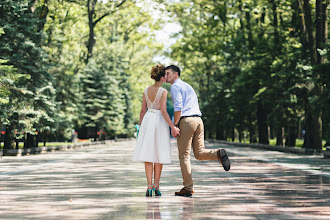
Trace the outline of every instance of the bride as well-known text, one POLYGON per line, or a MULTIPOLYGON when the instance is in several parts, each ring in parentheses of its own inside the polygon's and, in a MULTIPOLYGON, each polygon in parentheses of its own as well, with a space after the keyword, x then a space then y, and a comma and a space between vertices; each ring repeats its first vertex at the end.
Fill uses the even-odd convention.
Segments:
POLYGON ((155 196, 161 196, 159 188, 160 178, 162 170, 163 164, 171 163, 170 136, 169 125, 174 133, 179 134, 180 130, 179 128, 175 127, 167 112, 167 90, 161 87, 163 83, 166 83, 165 67, 159 64, 152 67, 151 74, 151 78, 154 79, 154 84, 148 87, 144 91, 139 123, 140 127, 140 130, 138 134, 136 146, 133 157, 133 161, 140 161, 145 163, 145 169, 148 185, 146 196, 151 196, 154 191, 155 196), (152 178, 154 175, 154 183, 152 183, 152 178))

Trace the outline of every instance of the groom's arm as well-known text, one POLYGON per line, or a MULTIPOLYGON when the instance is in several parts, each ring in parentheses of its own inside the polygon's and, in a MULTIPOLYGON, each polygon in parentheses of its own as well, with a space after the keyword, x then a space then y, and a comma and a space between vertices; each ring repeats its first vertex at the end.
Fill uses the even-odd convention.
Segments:
POLYGON ((181 117, 181 111, 177 111, 175 112, 174 113, 174 125, 178 125, 179 121, 181 117))
POLYGON ((181 111, 177 111, 175 112, 174 113, 174 122, 175 128, 178 128, 176 129, 172 129, 171 132, 172 136, 176 138, 178 136, 180 136, 180 131, 178 127, 178 125, 181 115, 181 111))
POLYGON ((181 92, 181 88, 175 85, 172 85, 170 91, 171 89, 171 94, 173 102, 174 112, 174 124, 177 125, 178 125, 179 121, 181 117, 183 106, 182 96, 181 92))

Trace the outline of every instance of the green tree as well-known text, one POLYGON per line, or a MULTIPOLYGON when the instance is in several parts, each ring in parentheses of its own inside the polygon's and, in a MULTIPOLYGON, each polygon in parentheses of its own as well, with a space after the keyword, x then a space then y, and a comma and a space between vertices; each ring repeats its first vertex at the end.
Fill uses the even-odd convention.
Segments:
POLYGON ((31 147, 36 145, 35 140, 35 136, 37 129, 42 129, 53 122, 52 117, 55 108, 54 95, 53 80, 52 76, 48 73, 46 68, 47 64, 47 56, 41 46, 41 33, 37 31, 38 20, 32 10, 32 6, 26 1, 15 2, 11 1, 2 1, 0 5, 1 17, 0 16, 1 24, 6 24, 1 27, 5 33, 1 36, 0 46, 1 50, 1 59, 7 60, 7 65, 13 66, 17 69, 17 73, 25 75, 15 82, 15 87, 19 87, 21 92, 9 97, 9 101, 15 104, 11 110, 7 109, 8 114, 7 119, 5 142, 5 149, 13 148, 14 134, 14 130, 20 127, 27 138, 25 147, 31 147))
MULTIPOLYGON (((281 0, 263 1, 239 1, 213 2, 200 0, 195 1, 165 2, 168 12, 182 25, 182 30, 178 35, 179 39, 172 47, 171 57, 183 67, 183 78, 190 83, 196 89, 199 96, 204 118, 207 136, 234 140, 236 132, 240 141, 244 135, 249 134, 250 142, 268 143, 269 137, 277 137, 277 144, 293 146, 302 128, 308 131, 305 139, 306 147, 316 149, 320 147, 320 120, 323 94, 326 89, 326 76, 320 80, 328 61, 324 55, 318 56, 315 48, 318 47, 321 53, 326 54, 324 50, 328 36, 327 17, 326 13, 327 1, 316 1, 316 12, 309 1, 287 1, 281 0)), ((328 124, 325 114, 321 118, 328 124)), ((325 137, 327 128, 322 130, 325 137)))
MULTIPOLYGON (((86 49, 84 42, 88 33, 88 28, 86 25, 86 18, 80 15, 84 13, 84 6, 68 1, 52 1, 47 5, 48 9, 47 21, 44 26, 45 39, 44 42, 44 48, 47 52, 49 56, 50 64, 48 72, 54 76, 54 86, 56 89, 56 94, 57 114, 55 119, 55 126, 51 127, 51 131, 50 136, 51 140, 63 141, 71 138, 73 128, 77 130, 84 123, 80 119, 80 114, 83 108, 82 101, 82 96, 79 89, 80 86, 79 71, 85 67, 84 56, 86 49)), ((47 138, 47 133, 43 133, 43 139, 47 138)))

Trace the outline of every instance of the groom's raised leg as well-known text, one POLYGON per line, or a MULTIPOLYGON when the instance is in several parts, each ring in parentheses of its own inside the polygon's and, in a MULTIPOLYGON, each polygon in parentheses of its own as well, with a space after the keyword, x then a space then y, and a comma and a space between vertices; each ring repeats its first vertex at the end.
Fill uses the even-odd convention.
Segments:
POLYGON ((194 118, 192 118, 192 120, 190 123, 192 124, 195 131, 193 137, 192 141, 192 145, 194 153, 195 158, 198 160, 218 160, 217 154, 217 150, 215 150, 205 149, 204 140, 204 127, 202 119, 198 117, 194 118))
POLYGON ((199 118, 193 118, 193 121, 189 121, 195 131, 193 136, 192 143, 195 158, 199 160, 219 160, 225 170, 228 171, 230 170, 230 161, 226 152, 225 149, 221 149, 215 150, 205 149, 204 140, 204 128, 203 121, 199 118))

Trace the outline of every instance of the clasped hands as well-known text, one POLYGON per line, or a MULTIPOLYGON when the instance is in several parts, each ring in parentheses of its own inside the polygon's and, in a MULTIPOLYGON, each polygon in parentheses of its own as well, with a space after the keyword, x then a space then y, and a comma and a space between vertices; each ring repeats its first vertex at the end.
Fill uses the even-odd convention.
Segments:
POLYGON ((180 129, 177 127, 175 125, 173 129, 171 129, 171 135, 175 138, 178 136, 180 136, 180 129))

